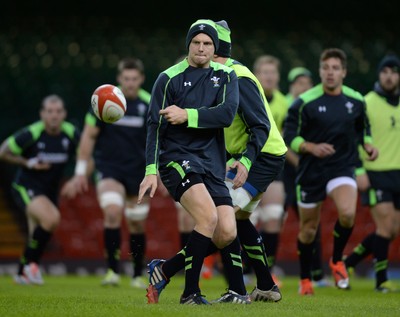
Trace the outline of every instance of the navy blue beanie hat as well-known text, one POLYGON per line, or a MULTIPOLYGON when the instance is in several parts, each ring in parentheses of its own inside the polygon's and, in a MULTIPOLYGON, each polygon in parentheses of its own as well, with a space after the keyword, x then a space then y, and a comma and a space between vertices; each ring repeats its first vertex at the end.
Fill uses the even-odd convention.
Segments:
POLYGON ((204 19, 200 19, 193 23, 188 31, 186 38, 186 48, 188 49, 192 39, 198 34, 201 33, 207 34, 212 40, 216 51, 218 50, 219 44, 218 33, 215 24, 212 20, 204 19))
POLYGON ((394 54, 389 54, 391 55, 386 55, 380 62, 378 66, 378 73, 380 73, 383 69, 383 68, 387 67, 391 68, 395 71, 400 72, 400 60, 398 56, 394 54))

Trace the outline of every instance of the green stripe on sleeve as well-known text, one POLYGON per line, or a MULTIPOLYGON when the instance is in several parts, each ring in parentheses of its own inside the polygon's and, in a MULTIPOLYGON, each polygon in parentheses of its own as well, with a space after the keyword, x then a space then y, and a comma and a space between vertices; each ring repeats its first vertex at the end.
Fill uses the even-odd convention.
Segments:
POLYGON ((364 143, 367 144, 373 144, 372 137, 370 136, 364 136, 364 143))
POLYGON ((361 167, 360 168, 356 168, 355 173, 356 176, 358 176, 366 174, 366 172, 365 168, 361 167))
POLYGON ((85 117, 85 124, 89 125, 90 126, 96 126, 96 117, 90 113, 87 113, 85 117))
POLYGON ((198 113, 197 109, 184 109, 187 111, 188 119, 188 127, 191 128, 198 128, 198 113))
POLYGON ((146 170, 145 174, 146 176, 149 175, 156 175, 157 173, 157 171, 156 164, 151 164, 146 166, 146 170))
POLYGON ((23 151, 21 147, 17 144, 14 136, 10 136, 7 141, 8 146, 11 152, 16 155, 20 155, 22 152, 23 151))
POLYGON ((304 142, 305 142, 304 138, 303 138, 299 136, 295 137, 292 141, 290 145, 290 148, 297 153, 299 153, 300 149, 300 145, 304 142))
POLYGON ((252 165, 252 164, 251 160, 244 156, 242 156, 239 161, 246 167, 247 171, 249 171, 252 165))

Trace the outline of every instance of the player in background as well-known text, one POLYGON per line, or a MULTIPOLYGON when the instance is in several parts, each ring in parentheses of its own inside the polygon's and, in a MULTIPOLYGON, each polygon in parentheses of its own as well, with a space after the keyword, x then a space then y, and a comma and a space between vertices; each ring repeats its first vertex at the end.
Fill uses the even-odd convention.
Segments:
POLYGON ((53 94, 45 97, 42 102, 40 110, 40 120, 25 127, 7 138, 0 147, 0 159, 8 163, 17 165, 18 167, 11 189, 12 196, 18 207, 26 214, 28 226, 28 234, 27 243, 20 260, 18 272, 14 279, 17 284, 31 284, 42 285, 44 282, 39 265, 45 249, 60 221, 60 213, 58 205, 58 198, 61 182, 64 176, 64 169, 71 159, 75 159, 80 133, 76 126, 66 121, 67 113, 63 100, 57 95, 53 94))
MULTIPOLYGON (((284 221, 286 219, 285 206, 285 192, 283 180, 283 169, 280 174, 268 187, 263 195, 259 205, 252 217, 253 221, 259 221, 260 233, 263 239, 268 257, 268 263, 272 272, 275 265, 279 243, 280 233, 283 227, 284 221)), ((288 106, 286 98, 283 93, 279 90, 280 74, 280 61, 277 57, 270 55, 261 55, 255 61, 253 67, 253 72, 261 84, 274 120, 281 134, 282 134, 283 124, 287 114, 288 106)), ((276 275, 277 274, 273 274, 274 279, 279 286, 283 286, 276 275)))
POLYGON ((93 155, 96 169, 95 174, 97 197, 104 216, 104 245, 108 269, 101 285, 118 285, 120 281, 120 266, 121 228, 122 220, 124 215, 128 225, 130 249, 133 265, 133 277, 131 281, 131 286, 137 288, 146 288, 146 284, 142 275, 145 266, 144 259, 146 244, 145 225, 150 207, 147 195, 139 206, 136 202, 140 183, 144 175, 145 166, 146 120, 150 95, 147 91, 141 88, 145 79, 144 66, 141 60, 136 58, 125 58, 119 61, 116 79, 127 101, 127 109, 124 117, 112 124, 100 121, 91 110, 86 114, 84 129, 80 141, 78 159, 75 170, 75 176, 71 181, 78 193, 83 193, 88 190, 87 164, 93 155))
POLYGON ((349 280, 345 265, 342 260, 343 252, 352 232, 355 218, 357 199, 357 185, 355 179, 355 164, 358 153, 357 148, 360 143, 368 155, 368 160, 375 160, 378 155, 377 149, 372 146, 368 118, 365 112, 365 106, 364 99, 361 94, 343 84, 347 71, 347 56, 343 50, 336 48, 328 48, 321 53, 319 72, 321 83, 302 94, 289 109, 288 115, 284 128, 284 137, 286 142, 295 152, 301 154, 296 174, 296 189, 300 219, 300 225, 297 242, 300 265, 300 285, 299 294, 304 295, 314 295, 311 279, 311 267, 315 236, 319 225, 321 204, 329 194, 336 206, 338 213, 338 219, 334 226, 333 250, 329 265, 337 287, 341 289, 349 289, 349 280))
POLYGON ((197 305, 209 305, 202 295, 199 285, 200 273, 203 261, 210 248, 220 249, 223 262, 229 269, 229 288, 224 301, 233 303, 246 304, 250 303, 243 280, 240 244, 237 238, 235 216, 229 191, 224 181, 226 158, 224 135, 223 129, 231 124, 237 110, 239 100, 237 76, 233 70, 218 63, 211 62, 219 43, 217 30, 212 20, 201 19, 193 23, 188 30, 186 38, 187 58, 179 63, 160 73, 153 88, 148 120, 148 133, 146 151, 146 175, 141 184, 138 203, 148 190, 152 198, 157 188, 157 173, 170 193, 195 219, 195 226, 184 249, 175 256, 167 260, 154 259, 149 265, 150 284, 147 291, 148 303, 157 303, 160 294, 174 274, 181 269, 180 262, 185 268, 185 286, 180 300, 180 304, 197 305))
MULTIPOLYGON (((285 189, 285 210, 292 208, 296 214, 297 218, 299 216, 296 196, 295 183, 296 168, 297 168, 299 160, 299 155, 289 148, 286 156, 286 160, 283 174, 283 178, 285 189)), ((289 71, 288 75, 289 91, 286 97, 290 107, 298 96, 313 87, 312 73, 307 68, 301 67, 295 67, 289 71)), ((314 242, 315 244, 313 253, 312 266, 312 278, 314 286, 323 287, 332 286, 332 283, 329 279, 325 278, 325 274, 323 265, 321 245, 321 236, 320 227, 319 225, 314 242)))
POLYGON ((388 279, 388 255, 390 243, 398 236, 400 227, 400 92, 400 60, 398 56, 390 54, 382 58, 378 66, 378 79, 373 88, 365 97, 367 113, 370 119, 371 131, 375 145, 379 150, 379 157, 374 161, 367 160, 363 152, 360 152, 362 165, 357 171, 357 181, 361 194, 361 201, 365 206, 369 206, 376 227, 375 231, 367 235, 364 239, 344 261, 350 273, 358 263, 372 252, 373 257, 375 274, 375 290, 384 293, 396 291, 396 286, 388 279))

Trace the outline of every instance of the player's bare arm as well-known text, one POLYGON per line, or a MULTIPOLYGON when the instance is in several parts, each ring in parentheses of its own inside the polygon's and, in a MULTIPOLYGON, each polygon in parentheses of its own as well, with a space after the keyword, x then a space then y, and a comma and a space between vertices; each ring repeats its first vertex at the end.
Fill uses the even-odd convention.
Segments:
POLYGON ((79 194, 87 191, 89 187, 88 176, 90 176, 94 169, 94 162, 92 156, 93 151, 97 137, 99 132, 99 128, 92 126, 86 124, 82 133, 79 145, 78 155, 76 164, 75 169, 75 175, 69 182, 73 183, 71 186, 65 185, 61 194, 69 198, 73 198, 77 194, 79 194))
POLYGON ((319 158, 324 158, 328 156, 332 155, 336 152, 332 144, 324 143, 303 142, 300 146, 300 152, 303 153, 307 153, 315 156, 319 158))
POLYGON ((8 163, 25 167, 29 169, 41 170, 45 170, 49 169, 51 165, 48 163, 41 162, 37 157, 31 158, 32 159, 27 159, 19 155, 16 155, 12 153, 8 145, 8 141, 6 140, 5 140, 0 147, 0 159, 8 163))

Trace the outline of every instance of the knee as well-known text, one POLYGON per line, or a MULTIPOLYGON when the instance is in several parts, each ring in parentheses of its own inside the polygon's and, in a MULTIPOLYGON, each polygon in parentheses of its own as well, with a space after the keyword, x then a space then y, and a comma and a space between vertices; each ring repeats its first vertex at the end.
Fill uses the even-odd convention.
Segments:
POLYGON ((339 216, 339 221, 342 227, 349 228, 353 227, 355 219, 355 212, 348 210, 344 211, 342 211, 339 216))
POLYGON ((122 212, 121 207, 117 206, 109 206, 105 208, 104 209, 104 221, 105 225, 112 227, 119 227, 122 220, 122 212))
POLYGON ((317 229, 317 226, 304 226, 300 229, 299 234, 300 241, 306 244, 309 244, 313 242, 315 238, 317 229))
POLYGON ((61 219, 60 213, 58 212, 54 212, 49 215, 44 219, 40 221, 40 224, 42 228, 50 232, 52 232, 59 226, 61 219))

